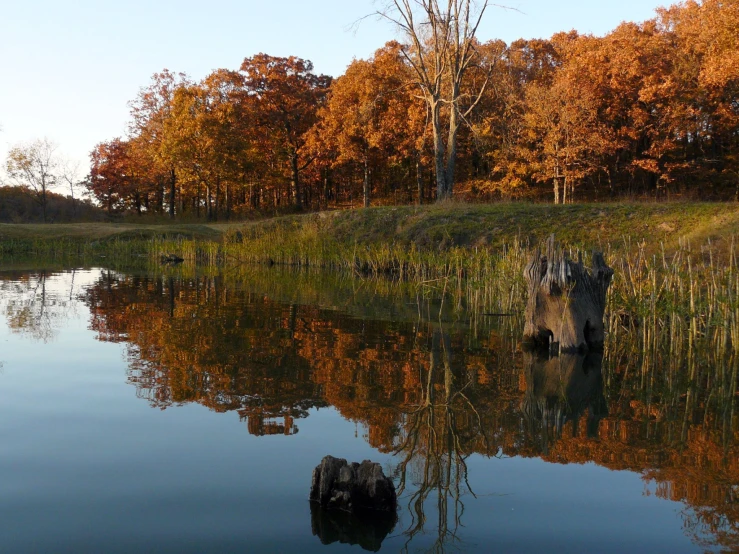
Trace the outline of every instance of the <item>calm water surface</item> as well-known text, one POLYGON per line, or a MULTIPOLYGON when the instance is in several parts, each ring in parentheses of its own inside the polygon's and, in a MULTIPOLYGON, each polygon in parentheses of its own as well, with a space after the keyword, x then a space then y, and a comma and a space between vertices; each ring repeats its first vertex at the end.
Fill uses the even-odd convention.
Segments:
POLYGON ((734 401, 720 403, 692 383, 671 382, 669 390, 644 383, 626 361, 596 355, 547 359, 519 352, 514 322, 475 320, 430 298, 407 297, 368 283, 338 281, 330 276, 294 276, 266 271, 251 278, 133 275, 99 270, 0 272, 0 552, 318 552, 339 550, 513 552, 696 552, 730 550, 739 544, 739 454, 734 401), (395 525, 366 524, 313 508, 308 500, 311 471, 325 455, 380 462, 401 489, 399 517, 395 525))

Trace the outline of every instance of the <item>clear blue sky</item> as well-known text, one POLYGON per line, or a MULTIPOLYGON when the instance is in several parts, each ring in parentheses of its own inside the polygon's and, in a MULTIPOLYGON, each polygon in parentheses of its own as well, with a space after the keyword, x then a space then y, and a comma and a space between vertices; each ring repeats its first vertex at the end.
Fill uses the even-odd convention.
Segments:
MULTIPOLYGON (((3 0, 0 21, 0 163, 3 167, 7 149, 16 143, 46 136, 58 144, 61 153, 80 161, 86 173, 89 152, 97 142, 123 135, 128 115, 127 104, 154 73, 164 68, 185 72, 197 80, 216 68, 238 68, 243 58, 262 52, 282 56, 293 55, 312 60, 318 72, 339 76, 354 57, 363 59, 396 35, 391 26, 374 18, 365 19, 356 29, 351 24, 381 6, 371 0, 222 0, 218 3, 187 0, 3 0)), ((653 0, 497 0, 520 11, 491 8, 479 33, 480 40, 548 37, 556 32, 576 29, 582 33, 605 34, 623 21, 641 21, 653 17, 655 8, 670 1, 653 0)))

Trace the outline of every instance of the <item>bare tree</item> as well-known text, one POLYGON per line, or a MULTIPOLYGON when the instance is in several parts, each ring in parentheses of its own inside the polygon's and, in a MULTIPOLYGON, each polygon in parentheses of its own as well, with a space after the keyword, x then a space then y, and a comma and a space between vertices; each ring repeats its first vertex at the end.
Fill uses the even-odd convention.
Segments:
POLYGON ((56 185, 59 179, 57 173, 59 169, 59 162, 55 154, 57 146, 45 137, 31 143, 14 146, 8 153, 6 164, 6 171, 12 183, 27 190, 42 207, 44 223, 47 221, 46 209, 47 205, 47 192, 56 185))
POLYGON ((493 67, 490 63, 483 71, 481 81, 472 93, 464 93, 462 87, 465 76, 471 69, 479 67, 475 36, 484 14, 490 4, 489 0, 386 0, 385 8, 377 13, 382 17, 389 20, 405 34, 408 42, 404 53, 415 74, 416 82, 430 111, 434 146, 437 199, 441 200, 452 197, 457 149, 457 134, 462 123, 477 106, 489 83, 493 67))
POLYGON ((70 195, 72 201, 73 213, 74 218, 77 215, 75 197, 75 189, 83 185, 80 176, 80 163, 69 159, 66 159, 60 163, 60 180, 69 187, 70 195))

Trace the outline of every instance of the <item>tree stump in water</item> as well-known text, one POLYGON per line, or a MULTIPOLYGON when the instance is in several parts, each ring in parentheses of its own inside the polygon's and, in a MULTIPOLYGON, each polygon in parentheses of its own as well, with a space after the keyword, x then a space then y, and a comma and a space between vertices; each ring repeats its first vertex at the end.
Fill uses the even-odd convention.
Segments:
POLYGON ((325 508, 342 510, 354 513, 370 510, 396 513, 397 501, 396 491, 393 481, 385 476, 380 465, 366 460, 360 464, 355 462, 350 464, 344 459, 339 459, 332 456, 325 456, 321 462, 313 471, 310 499, 325 508))
POLYGON ((567 258, 564 253, 555 247, 553 235, 547 243, 547 251, 544 257, 539 249, 523 273, 527 282, 529 296, 526 309, 524 335, 525 340, 540 346, 548 346, 551 352, 571 352, 602 348, 604 340, 604 325, 603 321, 607 291, 613 277, 613 269, 607 266, 601 253, 593 253, 592 269, 585 269, 581 257, 577 263, 567 258))

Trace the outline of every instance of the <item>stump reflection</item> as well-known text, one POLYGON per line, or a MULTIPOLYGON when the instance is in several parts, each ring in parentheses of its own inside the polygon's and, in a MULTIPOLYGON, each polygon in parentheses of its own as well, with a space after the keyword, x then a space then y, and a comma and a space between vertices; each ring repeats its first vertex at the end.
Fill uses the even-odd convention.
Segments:
POLYGON ((584 416, 587 420, 586 431, 588 437, 596 437, 600 420, 608 415, 608 408, 604 393, 604 385, 602 375, 602 353, 576 354, 564 354, 552 357, 536 352, 525 352, 524 357, 524 366, 526 385, 526 392, 521 404, 521 411, 530 424, 541 423, 541 450, 544 455, 548 452, 549 440, 549 433, 555 433, 555 437, 560 437, 564 426, 569 421, 575 421, 571 428, 576 435, 579 428, 578 421, 584 416))
POLYGON ((327 545, 337 542, 344 544, 357 545, 365 550, 376 552, 380 550, 383 541, 394 529, 397 519, 394 513, 375 512, 363 513, 361 517, 339 510, 327 510, 314 502, 310 502, 311 520, 312 533, 319 538, 322 544, 327 545))

